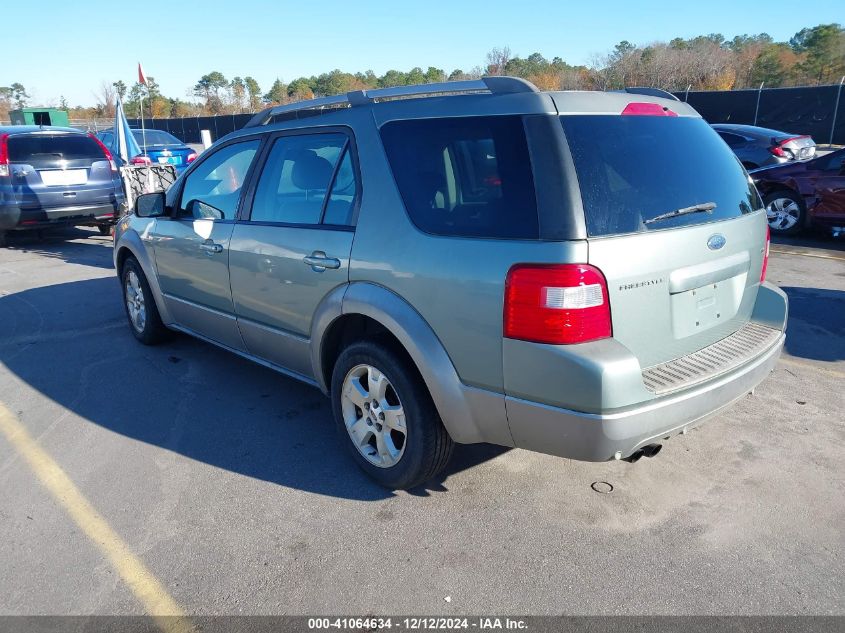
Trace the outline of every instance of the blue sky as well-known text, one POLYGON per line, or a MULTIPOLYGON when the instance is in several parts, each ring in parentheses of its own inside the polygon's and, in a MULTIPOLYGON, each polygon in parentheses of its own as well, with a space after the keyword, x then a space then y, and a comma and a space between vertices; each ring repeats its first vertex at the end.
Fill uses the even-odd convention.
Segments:
POLYGON ((844 0, 768 0, 764 3, 719 0, 678 2, 645 0, 570 2, 564 0, 522 1, 466 0, 406 2, 400 0, 232 1, 144 0, 140 2, 41 0, 36 24, 32 19, 33 3, 5 1, 1 20, 12 26, 4 29, 0 85, 22 82, 38 103, 57 102, 61 94, 72 104, 93 105, 94 92, 103 80, 134 82, 138 60, 168 95, 186 98, 199 76, 216 69, 227 77, 253 75, 265 91, 277 76, 287 81, 298 76, 317 74, 337 68, 352 72, 373 69, 378 75, 391 68, 408 71, 412 66, 468 69, 481 64, 490 48, 508 46, 516 55, 525 56, 536 51, 550 58, 558 55, 571 64, 587 63, 593 55, 606 52, 624 38, 638 44, 718 32, 729 38, 737 34, 767 32, 779 41, 787 39, 802 27, 831 22, 845 22, 844 0))

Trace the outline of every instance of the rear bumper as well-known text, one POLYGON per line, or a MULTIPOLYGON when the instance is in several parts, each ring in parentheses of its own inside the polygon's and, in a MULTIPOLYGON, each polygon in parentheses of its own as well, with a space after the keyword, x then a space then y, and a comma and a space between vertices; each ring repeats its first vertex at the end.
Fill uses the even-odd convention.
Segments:
POLYGON ((509 423, 516 446, 540 452, 587 461, 602 461, 613 459, 617 452, 623 457, 627 457, 643 446, 666 439, 696 426, 750 392, 767 377, 774 368, 780 355, 785 337, 782 333, 777 343, 751 363, 732 373, 677 395, 663 398, 652 404, 625 411, 606 414, 587 414, 513 398, 506 398, 509 423))
POLYGON ((106 204, 73 206, 54 208, 30 209, 22 209, 16 206, 8 206, 0 207, 0 230, 5 231, 34 229, 58 225, 72 226, 77 225, 106 223, 115 221, 118 216, 122 195, 120 200, 106 204))
POLYGON ((629 456, 643 446, 662 440, 696 426, 750 392, 766 378, 776 365, 784 344, 787 313, 786 296, 779 290, 767 284, 761 288, 753 320, 782 332, 773 343, 747 362, 706 382, 627 408, 597 413, 586 413, 548 405, 510 396, 506 397, 507 418, 515 446, 529 450, 586 461, 600 461, 629 456))

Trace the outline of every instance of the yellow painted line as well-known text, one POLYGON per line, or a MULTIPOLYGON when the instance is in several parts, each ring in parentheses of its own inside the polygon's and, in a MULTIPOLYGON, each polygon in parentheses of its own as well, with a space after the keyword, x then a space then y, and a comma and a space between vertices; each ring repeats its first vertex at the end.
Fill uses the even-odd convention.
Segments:
POLYGON ((798 367, 812 369, 839 377, 845 377, 845 372, 820 366, 816 364, 795 360, 794 359, 782 356, 779 361, 785 364, 798 367))
POLYGON ((161 630, 167 633, 185 633, 195 630, 187 616, 158 580, 82 494, 72 481, 46 451, 42 449, 16 417, 6 406, 0 403, 0 432, 26 461, 37 478, 88 538, 106 557, 122 579, 154 619, 161 630))
POLYGON ((794 255, 817 258, 835 260, 845 261, 845 257, 823 254, 810 253, 798 251, 778 249, 770 246, 770 252, 779 254, 794 255))

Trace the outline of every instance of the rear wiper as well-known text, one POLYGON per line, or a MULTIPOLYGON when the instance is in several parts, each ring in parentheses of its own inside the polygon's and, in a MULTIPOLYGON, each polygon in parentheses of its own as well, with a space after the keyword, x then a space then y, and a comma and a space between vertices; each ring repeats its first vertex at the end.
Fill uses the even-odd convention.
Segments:
POLYGON ((644 224, 650 224, 655 222, 680 216, 689 214, 703 212, 710 213, 718 206, 713 202, 705 202, 671 211, 654 217, 644 221, 644 224))

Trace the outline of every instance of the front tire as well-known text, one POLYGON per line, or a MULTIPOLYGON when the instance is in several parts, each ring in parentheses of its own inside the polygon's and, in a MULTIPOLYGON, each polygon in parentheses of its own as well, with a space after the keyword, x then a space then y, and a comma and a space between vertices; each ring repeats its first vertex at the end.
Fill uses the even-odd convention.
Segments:
POLYGON ((100 234, 104 236, 112 236, 113 225, 108 224, 108 225, 101 224, 96 226, 100 234))
POLYGON ((766 195, 764 199, 768 223, 772 234, 783 235, 795 235, 803 229, 806 209, 802 197, 793 191, 781 190, 766 195))
POLYGON ((0 231, 0 248, 5 247, 7 243, 6 232, 4 231, 0 231))
POLYGON ((123 291, 124 306, 131 330, 136 339, 147 345, 154 345, 165 339, 168 332, 167 328, 163 325, 147 280, 137 260, 133 257, 129 257, 123 264, 121 279, 123 291))
POLYGON ((360 467, 379 484, 392 490, 412 488, 432 478, 445 467, 451 455, 454 444, 443 425, 424 383, 412 366, 387 346, 371 341, 361 341, 352 344, 343 351, 335 364, 332 376, 331 395, 333 411, 339 434, 360 467))

